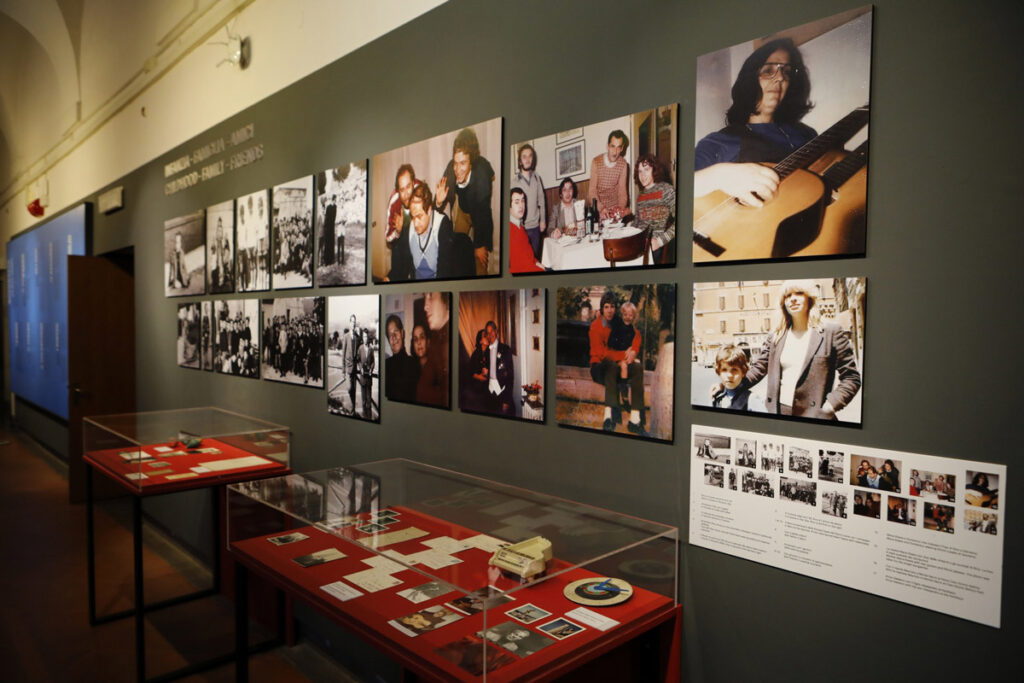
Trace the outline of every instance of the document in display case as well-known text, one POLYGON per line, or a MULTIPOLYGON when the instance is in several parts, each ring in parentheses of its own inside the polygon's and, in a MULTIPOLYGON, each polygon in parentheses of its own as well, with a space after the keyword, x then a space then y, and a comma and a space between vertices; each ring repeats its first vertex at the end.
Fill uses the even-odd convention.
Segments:
POLYGON ((678 532, 677 528, 403 459, 391 460, 239 483, 228 486, 228 547, 241 566, 362 636, 418 675, 431 680, 519 680, 560 676, 657 631, 663 631, 663 646, 647 650, 645 681, 678 678, 678 596, 678 532), (525 578, 503 566, 514 549, 531 557, 533 567, 525 578))
POLYGON ((87 463, 128 488, 145 495, 201 486, 208 486, 260 476, 270 476, 288 471, 290 430, 286 427, 214 407, 196 408, 96 416, 83 418, 83 454, 87 463))

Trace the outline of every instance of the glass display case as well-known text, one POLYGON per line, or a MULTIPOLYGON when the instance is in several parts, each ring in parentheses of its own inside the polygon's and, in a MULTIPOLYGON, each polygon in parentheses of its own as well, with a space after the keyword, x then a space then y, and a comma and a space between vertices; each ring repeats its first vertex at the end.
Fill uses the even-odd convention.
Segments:
MULTIPOLYGON (((228 534, 230 551, 241 565, 363 636, 421 676, 446 680, 515 680, 566 673, 653 630, 677 623, 678 532, 677 528, 403 459, 396 459, 235 484, 228 487, 228 534)), ((679 645, 677 636, 666 639, 666 650, 679 645)), ((646 681, 664 676, 652 670, 646 681)), ((649 661, 654 670, 666 662, 649 661)))
POLYGON ((262 476, 272 476, 288 470, 290 430, 286 427, 214 407, 195 408, 85 417, 83 421, 83 457, 88 464, 115 480, 139 492, 152 493, 262 476))

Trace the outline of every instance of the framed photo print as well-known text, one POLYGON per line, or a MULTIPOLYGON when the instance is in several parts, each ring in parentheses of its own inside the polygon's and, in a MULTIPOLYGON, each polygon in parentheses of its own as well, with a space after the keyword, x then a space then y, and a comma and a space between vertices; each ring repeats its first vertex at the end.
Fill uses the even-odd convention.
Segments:
POLYGON ((316 284, 320 287, 354 285, 362 285, 366 283, 367 242, 367 164, 366 159, 320 172, 316 175, 317 195, 317 237, 316 284))
POLYGON ((235 204, 236 212, 236 292, 264 291, 270 289, 270 214, 268 204, 268 194, 265 189, 238 198, 235 204))
POLYGON ((177 366, 195 369, 201 369, 200 348, 201 318, 199 301, 193 303, 179 304, 177 308, 177 366))
POLYGON ((556 159, 556 178, 560 179, 567 176, 578 175, 584 171, 585 139, 580 141, 555 149, 556 159))
POLYGON ((165 296, 170 297, 206 294, 206 263, 204 211, 193 213, 168 220, 164 224, 164 272, 165 296))
POLYGON ((385 296, 383 318, 384 331, 387 341, 384 364, 385 394, 390 401, 399 401, 444 408, 450 408, 450 316, 451 292, 427 292, 385 296))
POLYGON ((234 200, 229 200, 206 208, 206 258, 208 293, 215 294, 234 292, 235 247, 234 200))
POLYGON ((214 370, 220 373, 252 378, 259 378, 259 308, 257 299, 235 299, 213 301, 213 354, 214 370))
POLYGON ((328 296, 327 360, 328 412, 374 422, 380 422, 380 384, 381 370, 379 358, 380 295, 328 296))
POLYGON ((323 371, 324 359, 325 297, 288 297, 286 298, 264 299, 261 303, 263 343, 262 347, 261 374, 263 379, 283 382, 318 388, 324 387, 323 371))
POLYGON ((272 191, 273 239, 273 248, 271 256, 274 289, 288 289, 313 287, 312 271, 314 258, 312 224, 314 202, 313 197, 313 176, 306 176, 274 187, 272 191))

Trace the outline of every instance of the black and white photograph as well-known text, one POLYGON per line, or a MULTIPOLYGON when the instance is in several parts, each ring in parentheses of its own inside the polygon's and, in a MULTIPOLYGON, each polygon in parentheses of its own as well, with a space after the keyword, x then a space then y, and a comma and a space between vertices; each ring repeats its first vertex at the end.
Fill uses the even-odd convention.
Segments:
POLYGON ((440 581, 432 581, 410 588, 399 591, 395 594, 413 603, 418 604, 452 592, 455 589, 450 585, 440 581))
POLYGON ((704 466, 704 484, 713 487, 724 488, 724 481, 725 477, 724 470, 724 466, 707 463, 704 466))
POLYGON ((973 509, 968 509, 964 511, 964 525, 967 530, 973 532, 994 535, 998 535, 998 514, 989 510, 973 509))
POLYGON ((693 261, 704 263, 864 254, 865 244, 872 23, 872 7, 864 6, 809 23, 785 29, 703 55, 697 58, 693 195, 693 261))
POLYGON ((835 490, 822 490, 822 511, 825 515, 837 517, 845 519, 847 516, 848 494, 835 490))
POLYGON ((385 296, 383 316, 384 331, 388 341, 384 354, 385 394, 389 401, 399 401, 444 408, 450 408, 450 367, 451 323, 450 316, 452 296, 450 292, 427 292, 385 296))
POLYGON ((209 300, 205 300, 201 302, 201 334, 200 338, 201 350, 201 368, 205 371, 211 371, 214 369, 213 364, 213 348, 214 344, 213 339, 214 334, 213 317, 213 302, 209 300))
POLYGON ((524 624, 530 624, 545 618, 552 614, 530 603, 528 603, 512 609, 505 612, 506 615, 524 624))
POLYGON ((183 367, 197 369, 201 368, 200 350, 201 320, 200 302, 195 303, 179 304, 177 308, 177 336, 176 351, 178 366, 183 367))
POLYGON ((812 506, 817 506, 817 483, 786 477, 780 477, 780 497, 787 500, 803 503, 812 506))
POLYGON ((696 407, 750 414, 754 413, 826 422, 861 423, 866 299, 866 279, 854 277, 779 280, 694 282, 693 291, 691 374, 691 404, 696 407))
POLYGON ((274 186, 272 190, 273 246, 271 256, 273 289, 291 289, 313 287, 313 231, 312 227, 314 200, 312 176, 305 176, 286 183, 274 186))
POLYGON ((731 466, 728 470, 727 475, 728 489, 733 491, 737 491, 737 470, 731 466))
POLYGON ((255 299, 234 299, 213 301, 213 343, 214 371, 221 373, 253 378, 259 378, 259 302, 255 299))
POLYGON ((367 164, 366 159, 320 172, 316 177, 317 197, 316 226, 317 240, 316 285, 320 287, 363 285, 366 281, 367 247, 367 164))
POLYGON ((842 484, 844 480, 843 472, 845 467, 845 454, 833 450, 818 449, 818 480, 842 484))
POLYGON ((546 338, 545 329, 546 289, 519 289, 515 290, 478 291, 461 292, 459 296, 459 406, 461 411, 543 422, 546 394, 544 390, 546 338))
MULTIPOLYGON (((908 483, 910 495, 933 501, 956 502, 956 476, 952 474, 915 469, 911 469, 908 483)), ((971 493, 969 486, 967 493, 971 493)))
POLYGON ((897 493, 901 493, 901 471, 903 467, 901 460, 851 454, 850 459, 850 485, 897 493))
POLYGON ((165 296, 170 297, 206 294, 206 260, 204 218, 204 212, 201 210, 196 212, 164 221, 164 272, 165 296))
POLYGON ((472 615, 485 610, 497 607, 514 599, 492 585, 472 591, 445 604, 467 615, 472 615))
POLYGON ((584 627, 574 623, 564 618, 559 618, 538 627, 538 629, 558 640, 561 640, 586 630, 584 627))
POLYGON ((557 291, 556 384, 556 419, 559 425, 604 432, 623 436, 671 442, 673 438, 675 352, 676 284, 646 284, 624 285, 600 284, 588 286, 559 287, 557 291))
POLYGON ((238 198, 235 203, 236 223, 236 292, 266 291, 270 289, 270 211, 267 190, 261 190, 238 198))
POLYGON ((730 437, 718 434, 705 433, 695 432, 694 437, 693 446, 695 449, 694 455, 699 458, 719 463, 727 464, 731 464, 731 456, 732 440, 730 437))
POLYGON ((808 478, 812 478, 814 468, 810 451, 806 449, 797 447, 789 447, 788 471, 794 473, 803 474, 808 478))
POLYGON ((784 470, 784 444, 777 442, 771 442, 763 440, 759 442, 760 458, 760 468, 765 471, 773 471, 781 474, 784 470))
POLYGON ((380 337, 380 295, 328 296, 327 356, 327 401, 329 413, 375 422, 380 422, 380 337))
POLYGON ((374 534, 387 531, 387 525, 375 523, 369 523, 356 527, 358 531, 367 534, 374 534))
POLYGON ((513 621, 509 621, 489 628, 485 631, 477 633, 490 641, 521 658, 524 658, 555 642, 554 640, 531 631, 513 621))
POLYGON ((756 441, 737 438, 735 451, 736 455, 736 465, 744 467, 756 468, 757 464, 757 456, 756 458, 757 445, 756 441))
POLYGON ((763 472, 743 471, 741 478, 741 492, 748 493, 764 497, 775 498, 775 493, 774 482, 772 476, 763 472))
POLYGON ((268 541, 273 544, 279 546, 294 543, 309 538, 307 535, 300 532, 294 532, 285 535, 267 538, 268 541))
POLYGON ((923 525, 925 529, 948 533, 955 533, 954 529, 955 525, 955 508, 952 506, 928 502, 924 502, 924 523, 923 525))
POLYGON ((912 499, 889 495, 886 502, 887 513, 886 517, 887 521, 903 524, 909 526, 916 526, 917 520, 917 501, 912 499))
POLYGON ((213 294, 231 293, 235 291, 234 273, 235 269, 235 211, 233 199, 206 208, 206 258, 208 293, 213 294))
POLYGON ((325 306, 324 297, 289 297, 262 300, 262 348, 261 371, 263 379, 319 388, 323 388, 323 345, 325 325, 325 306))
POLYGON ((994 510, 998 509, 1000 481, 997 474, 979 471, 967 470, 966 475, 967 482, 964 499, 968 506, 988 508, 994 510))
POLYGON ((322 564, 346 557, 346 555, 336 548, 328 548, 308 554, 293 558, 293 561, 305 568, 322 564))
POLYGON ((881 515, 881 494, 865 491, 856 490, 853 494, 853 513, 856 515, 876 519, 880 519, 881 515))

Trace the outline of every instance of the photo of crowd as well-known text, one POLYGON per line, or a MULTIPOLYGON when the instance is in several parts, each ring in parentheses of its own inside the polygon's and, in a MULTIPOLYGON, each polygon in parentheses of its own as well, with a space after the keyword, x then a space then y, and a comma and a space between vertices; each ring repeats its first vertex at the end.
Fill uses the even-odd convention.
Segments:
POLYGON ((271 256, 273 288, 278 289, 306 288, 312 286, 313 239, 312 226, 313 198, 313 177, 307 176, 272 187, 273 247, 271 256))
POLYGON ((724 465, 704 464, 704 484, 713 487, 724 488, 724 465))
POLYGON ((798 502, 812 506, 817 506, 817 483, 786 477, 780 477, 780 493, 781 497, 791 501, 798 502))
POLYGON ((165 296, 171 297, 206 294, 206 263, 204 213, 202 210, 165 221, 164 226, 164 274, 165 296))
POLYGON ((881 494, 864 491, 855 491, 854 496, 854 504, 853 511, 855 515, 879 519, 881 515, 881 494))
POLYGON ((968 470, 966 476, 968 481, 964 498, 968 506, 981 507, 997 510, 999 501, 999 475, 992 473, 968 470))
POLYGON ((849 481, 851 485, 897 493, 901 493, 901 477, 902 461, 886 458, 863 456, 851 453, 850 460, 850 474, 849 481))
POLYGON ((556 415, 558 424, 671 442, 673 437, 674 341, 676 301, 675 284, 559 287, 556 305, 558 324, 556 352, 556 415))
POLYGON ((864 253, 865 243, 872 20, 870 5, 821 20, 783 30, 698 57, 695 120, 693 239, 693 262, 718 262, 864 253))
POLYGON ((760 445, 760 465, 762 470, 783 473, 784 451, 784 447, 782 443, 775 443, 761 440, 760 445))
POLYGON ((741 488, 742 492, 770 498, 775 498, 774 482, 771 475, 760 472, 744 471, 741 476, 741 488))
POLYGON ((449 279, 499 275, 501 261, 500 194, 501 124, 501 118, 496 118, 374 156, 370 171, 372 176, 371 209, 372 271, 374 283, 449 279))
POLYGON ((909 478, 909 492, 911 496, 915 496, 930 500, 935 500, 949 502, 956 502, 956 479, 955 475, 922 470, 912 469, 909 478))
POLYGON ((994 535, 998 535, 998 515, 993 512, 971 509, 965 510, 965 526, 967 530, 974 532, 994 535))
POLYGON ((544 391, 546 338, 545 329, 546 297, 543 289, 463 292, 459 294, 459 406, 462 411, 538 421, 544 420, 545 395, 544 391))
POLYGON ((694 436, 693 446, 695 450, 694 455, 699 458, 716 462, 727 464, 732 464, 731 456, 732 438, 718 434, 706 434, 697 432, 694 436))
POLYGON ((694 406, 742 412, 754 412, 816 420, 860 423, 866 286, 865 279, 848 277, 782 281, 694 282, 693 332, 691 358, 691 402, 694 406))
POLYGON ((213 301, 214 361, 214 371, 221 373, 253 378, 258 378, 260 366, 259 353, 259 308, 257 299, 235 299, 213 301))
POLYGON ((794 473, 803 474, 808 478, 812 478, 813 468, 811 455, 809 450, 797 447, 789 447, 789 471, 794 473))
POLYGON ((236 292, 264 291, 270 289, 270 215, 268 205, 268 195, 265 189, 237 198, 235 203, 236 219, 236 292))
POLYGON ((233 199, 206 208, 206 258, 208 294, 233 293, 235 289, 234 277, 235 261, 235 211, 233 199))
POLYGON ((847 518, 847 514, 848 494, 833 490, 824 490, 822 493, 822 511, 825 515, 843 518, 847 518))
POLYGON ((451 292, 427 292, 385 296, 383 317, 385 333, 387 337, 384 362, 385 396, 390 400, 444 408, 450 408, 450 310, 451 292))
POLYGON ((324 297, 288 297, 262 300, 262 357, 261 372, 264 379, 318 388, 323 387, 323 344, 325 324, 325 308, 324 297))
POLYGON ((379 362, 380 342, 378 338, 380 315, 380 295, 355 295, 351 296, 334 296, 328 298, 327 374, 328 386, 328 412, 335 415, 342 415, 375 422, 380 421, 380 371, 379 362))
POLYGON ((924 528, 947 533, 954 533, 955 515, 955 508, 952 506, 928 502, 924 502, 924 528))
POLYGON ((201 365, 200 354, 200 343, 201 319, 199 303, 178 304, 177 321, 177 364, 181 367, 200 369, 201 365))
POLYGON ((917 501, 911 499, 890 495, 887 498, 887 521, 894 522, 910 526, 916 526, 917 516, 917 501))
POLYGON ((736 464, 739 466, 754 468, 757 466, 757 459, 756 455, 757 443, 751 440, 736 438, 736 464))
POLYGON ((511 145, 510 155, 509 238, 510 269, 513 274, 552 271, 583 270, 674 264, 676 260, 676 161, 678 105, 671 104, 511 145))
POLYGON ((830 450, 819 449, 818 454, 818 479, 822 481, 827 481, 842 484, 844 479, 843 474, 845 462, 845 457, 843 453, 830 450))
POLYGON ((213 371, 213 302, 209 300, 201 301, 201 335, 200 339, 201 347, 201 366, 202 370, 209 371, 213 371))
POLYGON ((317 238, 316 284, 321 287, 365 284, 366 279, 367 201, 367 164, 366 159, 320 172, 316 176, 317 198, 316 226, 317 238))

